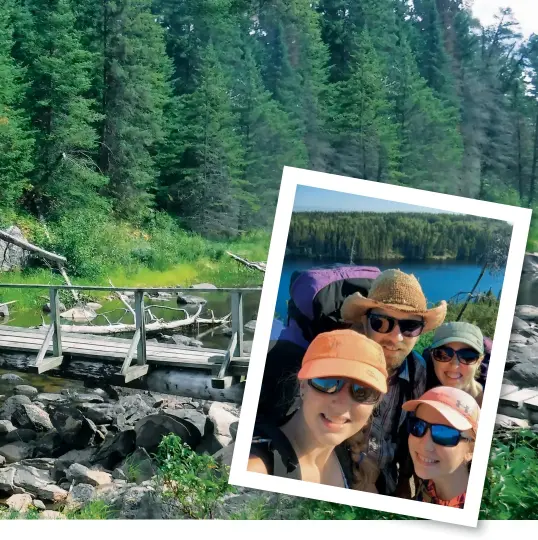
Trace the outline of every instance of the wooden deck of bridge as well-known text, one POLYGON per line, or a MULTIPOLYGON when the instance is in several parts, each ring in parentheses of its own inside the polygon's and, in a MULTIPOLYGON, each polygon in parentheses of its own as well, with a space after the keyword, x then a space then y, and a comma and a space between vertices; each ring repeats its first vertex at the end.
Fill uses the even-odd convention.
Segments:
MULTIPOLYGON (((211 371, 221 364, 226 353, 225 350, 192 347, 152 342, 147 342, 147 363, 151 365, 179 367, 211 371)), ((62 332, 62 344, 63 354, 73 357, 90 357, 95 360, 122 364, 129 350, 131 339, 68 333, 62 332)), ((0 325, 0 350, 25 352, 38 354, 46 334, 46 329, 32 329, 0 325)), ((232 357, 228 369, 229 375, 247 375, 249 357, 232 357)), ((52 353, 52 343, 47 350, 52 353)))

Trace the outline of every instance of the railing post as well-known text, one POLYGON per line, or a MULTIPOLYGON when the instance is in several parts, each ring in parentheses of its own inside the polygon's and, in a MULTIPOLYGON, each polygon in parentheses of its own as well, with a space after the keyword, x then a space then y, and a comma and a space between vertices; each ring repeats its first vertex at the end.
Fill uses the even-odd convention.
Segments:
POLYGON ((238 356, 243 356, 243 300, 241 292, 232 292, 232 335, 237 334, 237 348, 232 352, 232 356, 236 356, 236 351, 238 352, 238 356))
POLYGON ((51 321, 54 328, 53 338, 53 357, 62 357, 61 327, 59 314, 58 297, 58 290, 52 286, 49 290, 49 294, 51 313, 51 321))
POLYGON ((144 298, 144 290, 135 290, 135 321, 137 330, 140 330, 140 337, 137 348, 137 365, 146 365, 146 342, 145 321, 144 298))

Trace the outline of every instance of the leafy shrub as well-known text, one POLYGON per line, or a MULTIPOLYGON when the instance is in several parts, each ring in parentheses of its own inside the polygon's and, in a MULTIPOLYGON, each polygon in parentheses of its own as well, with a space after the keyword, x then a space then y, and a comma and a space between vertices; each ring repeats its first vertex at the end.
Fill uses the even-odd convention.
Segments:
POLYGON ((228 468, 221 465, 210 455, 198 455, 176 435, 171 434, 166 436, 161 440, 156 457, 159 467, 159 474, 164 487, 163 495, 174 498, 179 505, 181 510, 191 518, 202 519, 211 518, 213 508, 218 499, 235 489, 228 484, 228 468))

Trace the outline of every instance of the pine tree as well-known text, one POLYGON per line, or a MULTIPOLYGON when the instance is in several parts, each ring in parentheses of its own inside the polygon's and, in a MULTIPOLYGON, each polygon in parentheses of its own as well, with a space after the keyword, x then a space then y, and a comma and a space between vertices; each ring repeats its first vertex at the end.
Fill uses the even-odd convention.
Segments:
POLYGON ((36 135, 35 167, 31 177, 32 187, 29 197, 32 210, 56 214, 67 210, 100 205, 98 193, 107 180, 96 168, 91 156, 98 142, 94 125, 101 118, 94 108, 94 102, 85 96, 90 87, 91 54, 81 48, 80 33, 74 27, 75 19, 68 0, 28 0, 16 23, 16 33, 15 54, 27 68, 25 72, 27 87, 25 98, 25 107, 31 119, 36 135))
POLYGON ((211 42, 206 49, 197 78, 196 90, 177 99, 176 115, 179 120, 169 140, 168 154, 164 160, 166 169, 161 179, 161 198, 168 201, 166 206, 177 215, 190 229, 209 235, 219 235, 234 234, 238 229, 238 218, 241 201, 245 200, 243 186, 244 151, 238 128, 238 117, 233 111, 228 83, 211 42))
POLYGON ((351 74, 348 79, 335 84, 333 120, 332 124, 335 152, 335 162, 330 170, 342 174, 380 181, 386 181, 393 176, 396 164, 397 142, 395 126, 390 118, 390 104, 388 99, 387 82, 381 62, 374 49, 368 32, 363 30, 358 51, 351 60, 351 74))
POLYGON ((11 19, 15 6, 12 0, 0 0, 0 208, 14 208, 16 203, 21 197, 25 189, 30 187, 28 176, 33 166, 32 160, 33 138, 29 130, 28 122, 21 107, 21 102, 25 89, 22 82, 24 74, 22 69, 16 65, 11 55, 11 51, 13 44, 11 19))
POLYGON ((245 150, 244 187, 245 196, 240 212, 240 229, 271 224, 276 204, 283 166, 304 166, 307 159, 306 147, 302 142, 294 140, 294 133, 288 116, 271 96, 270 92, 264 89, 260 71, 250 46, 246 43, 243 61, 242 77, 238 78, 239 86, 237 90, 236 101, 238 105, 238 119, 243 139, 243 146, 245 150))

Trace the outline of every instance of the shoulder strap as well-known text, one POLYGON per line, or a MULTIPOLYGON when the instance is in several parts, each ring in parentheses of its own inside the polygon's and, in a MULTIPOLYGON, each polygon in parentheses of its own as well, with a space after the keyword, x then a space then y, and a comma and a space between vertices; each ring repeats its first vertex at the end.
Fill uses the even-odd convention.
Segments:
POLYGON ((301 472, 297 456, 289 440, 278 427, 268 424, 257 424, 254 431, 254 435, 259 437, 268 439, 269 443, 269 449, 273 456, 273 475, 277 476, 297 479, 301 479, 301 472))

